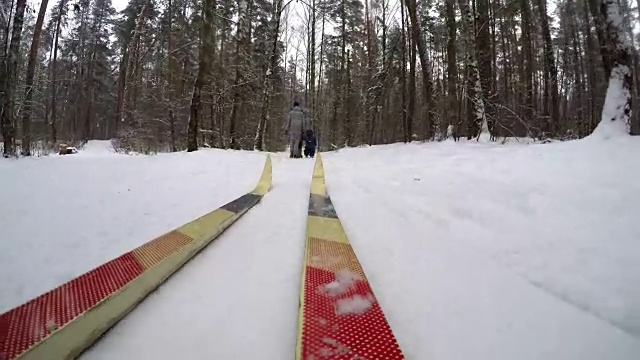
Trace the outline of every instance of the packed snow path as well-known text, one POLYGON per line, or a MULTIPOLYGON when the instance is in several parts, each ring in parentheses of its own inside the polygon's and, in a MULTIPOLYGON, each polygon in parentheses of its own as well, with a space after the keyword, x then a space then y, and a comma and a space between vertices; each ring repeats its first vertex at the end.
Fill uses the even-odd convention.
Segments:
POLYGON ((176 359, 180 358, 205 359, 289 359, 294 352, 295 346, 300 281, 309 192, 313 163, 311 159, 291 160, 279 154, 273 156, 273 183, 271 190, 260 203, 178 272, 118 324, 82 356, 82 360, 109 359, 176 359))

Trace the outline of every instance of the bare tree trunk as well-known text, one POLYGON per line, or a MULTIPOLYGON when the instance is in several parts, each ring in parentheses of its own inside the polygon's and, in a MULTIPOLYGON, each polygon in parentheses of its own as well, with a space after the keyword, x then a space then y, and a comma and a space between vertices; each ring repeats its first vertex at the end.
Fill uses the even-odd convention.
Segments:
POLYGON ((460 127, 461 122, 457 120, 457 110, 459 107, 457 97, 457 80, 458 80, 456 52, 456 26, 454 6, 454 0, 446 0, 446 23, 448 31, 447 46, 447 73, 448 95, 448 120, 450 125, 456 126, 458 132, 460 127))
POLYGON ((405 143, 410 141, 408 130, 407 107, 407 100, 406 67, 406 50, 407 46, 406 29, 406 23, 404 2, 408 0, 401 0, 401 46, 401 88, 402 104, 401 108, 402 114, 401 113, 402 122, 403 136, 403 140, 405 143))
POLYGON ((608 49, 608 35, 605 30, 607 26, 606 27, 604 16, 600 11, 600 6, 604 3, 600 0, 588 0, 589 9, 591 13, 594 20, 596 31, 597 36, 603 63, 603 67, 605 71, 605 77, 609 78, 612 67, 612 61, 610 53, 608 49))
POLYGON ((366 92, 365 115, 365 128, 368 130, 367 143, 372 146, 373 138, 372 134, 375 124, 375 115, 377 111, 375 101, 375 90, 373 89, 374 79, 374 59, 373 46, 374 42, 372 29, 373 25, 371 21, 369 5, 369 0, 365 0, 365 23, 367 54, 367 65, 366 92))
POLYGON ((86 90, 85 92, 87 100, 87 106, 85 115, 83 140, 88 141, 93 138, 94 134, 93 135, 94 113, 93 108, 95 97, 94 85, 93 84, 94 78, 93 74, 94 70, 96 44, 93 44, 91 52, 89 58, 89 65, 87 74, 86 85, 86 90))
POLYGON ((487 121, 489 130, 492 135, 490 139, 494 140, 493 128, 494 116, 489 98, 491 93, 493 76, 492 76, 489 22, 489 0, 476 0, 477 20, 477 47, 476 51, 478 56, 478 63, 480 80, 483 92, 483 99, 485 110, 485 117, 487 121))
POLYGON ((482 133, 488 133, 488 128, 486 122, 483 96, 478 67, 475 54, 475 40, 473 36, 473 18, 467 0, 458 0, 459 5, 462 16, 462 31, 467 59, 468 81, 468 89, 474 91, 470 99, 472 103, 472 111, 475 124, 475 129, 480 131, 477 132, 478 140, 482 133))
MULTIPOLYGON (((218 52, 219 54, 217 64, 218 69, 221 71, 225 68, 225 58, 227 38, 227 28, 223 26, 220 36, 220 48, 218 52)), ((224 142, 225 132, 225 125, 224 121, 225 117, 224 111, 222 110, 223 106, 220 106, 217 110, 219 127, 218 146, 220 148, 224 148, 225 144, 224 142)), ((227 83, 225 77, 221 77, 225 80, 221 81, 224 87, 227 83)), ((226 100, 226 96, 225 98, 221 93, 221 99, 226 100)))
POLYGON ((240 108, 241 92, 240 87, 244 88, 245 68, 248 61, 248 42, 250 42, 249 31, 251 24, 248 18, 249 5, 247 0, 239 0, 239 6, 238 11, 239 15, 236 47, 236 60, 235 64, 236 68, 233 90, 233 100, 230 118, 229 127, 230 138, 229 147, 233 149, 238 149, 236 129, 237 124, 238 112, 240 108))
POLYGON ((51 96, 51 110, 52 114, 51 121, 51 137, 53 143, 57 142, 57 75, 57 60, 59 45, 60 30, 61 26, 62 16, 65 10, 66 4, 66 0, 62 2, 57 15, 56 22, 54 38, 54 44, 52 66, 52 81, 51 85, 52 89, 51 96))
POLYGON ((201 44, 199 58, 199 68, 193 92, 190 108, 190 114, 188 128, 187 151, 190 152, 198 150, 198 143, 197 138, 199 126, 199 113, 201 109, 201 100, 203 88, 205 87, 211 72, 211 54, 213 46, 212 41, 214 10, 215 5, 213 1, 203 1, 202 17, 201 44))
POLYGON ((433 130, 435 126, 433 116, 435 112, 432 96, 432 86, 431 75, 429 67, 429 61, 427 57, 427 47, 423 39, 420 28, 420 24, 418 20, 417 13, 416 0, 405 0, 411 23, 412 41, 416 44, 420 60, 423 80, 423 99, 426 110, 424 120, 427 139, 433 136, 433 130))
POLYGON ((353 130, 352 119, 352 111, 351 96, 352 92, 351 69, 351 55, 350 50, 347 50, 346 59, 346 81, 343 86, 344 86, 344 94, 343 98, 344 100, 344 130, 344 142, 345 146, 352 146, 352 141, 353 136, 352 132, 353 130))
MULTIPOLYGON (((275 9, 273 17, 272 47, 270 57, 270 63, 269 68, 265 74, 263 84, 262 105, 261 114, 254 141, 254 149, 262 151, 264 148, 264 130, 269 120, 270 95, 272 91, 272 86, 271 79, 277 66, 277 49, 280 27, 282 8, 282 0, 274 0, 275 4, 275 9)), ((311 96, 313 97, 313 92, 311 96)))
POLYGON ((3 61, 0 68, 0 105, 2 105, 0 109, 0 127, 4 140, 4 147, 3 156, 8 157, 15 156, 15 130, 13 109, 14 103, 14 95, 17 79, 17 63, 19 54, 26 3, 26 0, 18 0, 16 4, 16 11, 14 18, 11 40, 7 56, 3 56, 3 61))
POLYGON ((117 134, 120 124, 123 120, 124 104, 125 93, 127 78, 128 67, 129 57, 129 51, 126 45, 125 45, 122 50, 123 51, 121 60, 119 65, 119 69, 117 87, 116 112, 115 122, 114 126, 114 130, 117 134))
POLYGON ((309 80, 309 89, 311 96, 311 126, 315 127, 315 123, 316 103, 317 99, 316 94, 316 76, 315 72, 316 62, 315 58, 316 46, 315 34, 316 30, 316 0, 311 0, 311 15, 311 30, 309 46, 309 53, 310 57, 309 62, 310 71, 309 80))
POLYGON ((413 131, 413 121, 415 118, 416 94, 416 43, 414 39, 410 36, 409 41, 410 56, 409 65, 409 72, 408 97, 407 111, 408 111, 406 131, 407 132, 408 142, 412 141, 413 131))
POLYGON ((533 56, 532 46, 531 25, 531 17, 529 0, 520 0, 521 10, 522 37, 524 64, 523 69, 524 101, 523 107, 524 121, 530 124, 533 118, 533 110, 534 105, 533 98, 533 56))
POLYGON ((539 11, 540 21, 544 45, 544 79, 543 116, 549 117, 544 127, 545 132, 553 136, 555 133, 555 126, 559 120, 557 72, 555 62, 555 56, 552 44, 546 8, 547 0, 537 0, 537 6, 539 11))
MULTIPOLYGON (((0 8, 0 27, 4 29, 5 33, 5 35, 9 35, 8 34, 10 19, 9 20, 10 14, 5 14, 5 8, 1 7, 0 8)), ((8 37, 5 37, 0 44, 4 45, 4 41, 5 43, 8 37)), ((13 8, 13 3, 12 3, 8 6, 9 10, 13 8)), ((5 51, 4 47, 2 50, 5 51)), ((7 5, 9 5, 8 2, 7 5)))
POLYGON ((330 126, 330 141, 334 143, 338 142, 338 109, 341 109, 340 114, 344 116, 344 102, 341 98, 344 94, 345 73, 346 67, 346 24, 347 20, 346 15, 346 0, 342 0, 340 7, 341 29, 340 33, 341 39, 341 54, 340 67, 337 84, 333 84, 335 96, 334 97, 333 114, 330 126))
POLYGON ((31 120, 33 92, 33 85, 38 53, 40 42, 40 38, 42 31, 42 27, 48 3, 48 0, 42 0, 34 29, 33 39, 31 44, 29 58, 26 75, 25 88, 25 97, 23 110, 22 127, 22 150, 21 152, 23 156, 31 156, 31 120))
POLYGON ((169 101, 168 106, 169 108, 168 113, 170 128, 170 140, 171 152, 177 152, 176 140, 175 117, 173 110, 174 106, 174 97, 175 87, 173 73, 176 67, 173 52, 173 7, 172 0, 168 0, 167 8, 168 16, 167 30, 168 34, 167 56, 168 68, 167 74, 168 76, 168 85, 169 101))
MULTIPOLYGON (((325 42, 325 27, 326 19, 323 14, 322 20, 321 37, 320 42, 319 65, 319 78, 322 79, 323 77, 324 50, 325 42)), ((314 109, 317 119, 323 119, 324 112, 317 109, 314 109)), ((317 98, 323 93, 323 82, 319 82, 317 93, 317 98)), ((321 143, 319 139, 320 139, 320 134, 317 134, 317 139, 318 147, 321 143)), ((317 131, 320 132, 319 125, 317 131)))
POLYGON ((122 58, 119 67, 118 85, 116 107, 116 115, 114 131, 117 133, 120 124, 123 120, 125 95, 127 82, 127 75, 130 69, 129 65, 130 59, 129 55, 131 50, 137 47, 137 44, 140 37, 141 28, 144 21, 146 8, 148 7, 146 2, 141 8, 140 12, 137 18, 136 25, 134 32, 133 37, 131 42, 123 45, 122 54, 122 58))
MULTIPOLYGON (((589 11, 587 0, 583 2, 582 16, 583 22, 583 32, 585 33, 586 41, 585 51, 589 60, 586 64, 587 66, 587 86, 589 94, 588 110, 589 110, 588 124, 590 129, 594 129, 601 116, 601 111, 596 104, 599 104, 599 97, 603 83, 602 79, 597 76, 596 66, 597 62, 593 60, 593 57, 597 57, 599 54, 592 32, 589 11)), ((560 115, 558 113, 558 122, 559 120, 560 115)))

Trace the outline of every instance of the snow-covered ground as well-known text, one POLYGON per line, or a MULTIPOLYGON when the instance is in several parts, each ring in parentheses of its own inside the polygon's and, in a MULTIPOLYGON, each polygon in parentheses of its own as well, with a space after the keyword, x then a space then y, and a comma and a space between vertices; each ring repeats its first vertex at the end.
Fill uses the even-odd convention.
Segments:
POLYGON ((0 314, 144 243, 222 205, 251 190, 256 184, 264 163, 264 154, 229 152, 218 150, 207 150, 190 153, 165 154, 154 156, 130 156, 114 153, 108 141, 92 141, 79 154, 15 160, 0 159, 0 230, 0 314))
POLYGON ((324 157, 327 180, 334 204, 380 302, 407 356, 416 359, 540 359, 637 359, 640 353, 640 200, 640 162, 633 154, 640 153, 640 138, 626 138, 601 141, 596 139, 543 145, 517 145, 462 144, 398 145, 353 149, 324 157))
MULTIPOLYGON (((640 138, 621 137, 539 145, 466 143, 400 144, 342 150, 324 155, 328 189, 347 233, 407 359, 637 359, 640 349, 640 166, 640 138)), ((152 156, 128 156, 109 153, 100 143, 94 143, 76 155, 0 161, 0 227, 4 232, 0 244, 0 308, 1 312, 244 193, 255 184, 265 157, 259 153, 212 150, 152 156)), ((274 154, 273 188, 264 200, 161 287, 82 357, 86 359, 134 358, 139 359, 208 358, 225 359, 290 359, 294 353, 305 224, 312 160, 287 159, 283 154, 274 154)))

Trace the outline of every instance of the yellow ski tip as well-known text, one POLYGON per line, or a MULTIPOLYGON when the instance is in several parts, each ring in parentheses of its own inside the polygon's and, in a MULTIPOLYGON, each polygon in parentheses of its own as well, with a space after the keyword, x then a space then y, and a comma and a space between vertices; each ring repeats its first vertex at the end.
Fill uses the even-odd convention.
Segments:
POLYGON ((263 170, 262 174, 255 188, 252 192, 253 194, 262 196, 266 194, 270 190, 272 182, 272 163, 270 154, 267 154, 267 156, 263 170))
POLYGON ((317 157, 315 163, 311 185, 311 194, 322 196, 326 195, 325 181, 324 176, 324 170, 322 160, 320 154, 317 154, 317 157))

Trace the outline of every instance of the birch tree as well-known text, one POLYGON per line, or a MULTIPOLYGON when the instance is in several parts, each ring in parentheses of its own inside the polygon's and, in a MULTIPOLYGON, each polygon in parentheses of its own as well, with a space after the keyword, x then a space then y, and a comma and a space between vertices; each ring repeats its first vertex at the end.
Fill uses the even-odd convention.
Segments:
MULTIPOLYGON (((467 0, 458 0, 459 7, 462 15, 462 35, 466 57, 466 61, 468 76, 468 83, 467 87, 472 104, 472 111, 474 116, 475 128, 477 132, 477 140, 483 132, 488 135, 488 127, 486 121, 483 94, 475 51, 475 39, 473 35, 473 31, 474 27, 472 14, 468 4, 467 0)), ((468 136, 469 138, 476 134, 469 133, 468 136)))
POLYGON ((603 58, 607 58, 604 62, 610 65, 609 83, 601 119, 593 134, 605 138, 629 134, 630 128, 631 102, 632 79, 631 74, 631 45, 626 37, 618 4, 616 0, 601 0, 600 7, 600 12, 603 18, 602 31, 606 38, 606 47, 601 50, 603 58))

